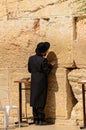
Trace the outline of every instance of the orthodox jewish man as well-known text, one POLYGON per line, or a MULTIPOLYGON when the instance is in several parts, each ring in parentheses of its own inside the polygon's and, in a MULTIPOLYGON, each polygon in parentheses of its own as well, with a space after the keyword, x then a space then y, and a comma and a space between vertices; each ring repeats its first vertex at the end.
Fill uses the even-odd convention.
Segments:
POLYGON ((36 48, 35 50, 36 54, 30 57, 29 56, 28 65, 28 70, 31 74, 31 84, 30 99, 30 105, 32 108, 33 115, 34 121, 35 124, 38 125, 45 125, 48 123, 45 120, 44 107, 45 109, 46 100, 47 96, 48 82, 48 76, 51 71, 53 67, 56 63, 56 61, 54 60, 50 63, 48 63, 47 59, 45 57, 47 54, 48 50, 50 47, 50 43, 46 42, 41 42, 39 43, 38 43, 36 48))

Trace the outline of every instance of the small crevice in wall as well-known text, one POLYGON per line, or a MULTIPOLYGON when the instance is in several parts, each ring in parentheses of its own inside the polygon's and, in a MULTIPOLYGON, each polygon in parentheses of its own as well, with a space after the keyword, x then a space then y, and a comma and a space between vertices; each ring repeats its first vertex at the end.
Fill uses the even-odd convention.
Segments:
POLYGON ((43 18, 43 20, 48 21, 51 19, 49 18, 43 18))
POLYGON ((77 17, 73 17, 73 40, 77 40, 77 17))
POLYGON ((36 19, 34 22, 33 28, 36 33, 40 28, 40 19, 36 19))

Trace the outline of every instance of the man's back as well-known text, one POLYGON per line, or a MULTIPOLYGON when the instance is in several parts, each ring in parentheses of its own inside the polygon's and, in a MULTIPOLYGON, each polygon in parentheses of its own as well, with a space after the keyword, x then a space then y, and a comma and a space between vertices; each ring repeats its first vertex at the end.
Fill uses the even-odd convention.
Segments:
POLYGON ((28 65, 28 69, 30 73, 39 72, 41 71, 41 63, 43 62, 44 58, 42 56, 34 55, 35 56, 31 56, 29 59, 28 65))

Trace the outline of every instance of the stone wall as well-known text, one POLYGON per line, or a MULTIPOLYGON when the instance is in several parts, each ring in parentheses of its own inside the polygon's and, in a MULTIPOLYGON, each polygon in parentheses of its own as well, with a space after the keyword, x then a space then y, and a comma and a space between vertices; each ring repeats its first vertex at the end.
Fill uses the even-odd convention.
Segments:
MULTIPOLYGON (((86 21, 86 17, 81 15, 82 14, 77 13, 77 8, 81 6, 71 0, 48 0, 44 1, 40 0, 36 1, 37 0, 4 0, 0 2, 0 86, 8 88, 10 91, 12 96, 12 100, 15 105, 18 105, 18 84, 14 83, 14 81, 21 78, 30 76, 27 69, 28 58, 35 53, 35 49, 38 42, 42 41, 46 41, 50 42, 51 46, 49 54, 48 59, 53 57, 57 58, 58 66, 55 66, 51 73, 49 77, 49 87, 47 103, 45 111, 46 111, 46 116, 52 118, 65 120, 69 119, 75 121, 83 119, 76 116, 76 109, 75 107, 78 99, 73 88, 74 84, 78 89, 77 85, 77 81, 71 81, 76 77, 83 77, 82 73, 78 73, 76 76, 76 68, 79 68, 80 72, 81 70, 86 67, 85 54, 86 56, 85 47, 86 21), (71 69, 74 69, 72 73, 71 69)), ((27 101, 28 115, 30 116, 32 115, 30 106, 29 105, 29 100, 27 101)), ((26 96, 23 92, 23 103, 24 105, 26 96)), ((23 115, 25 116, 25 108, 23 104, 23 115)), ((16 117, 15 111, 13 112, 11 117, 16 117)), ((81 113, 79 110, 77 114, 81 113)), ((79 103, 79 108, 81 105, 79 103)), ((81 97, 80 99, 82 104, 81 97)), ((28 97, 27 99, 29 99, 29 95, 28 97)))
POLYGON ((76 70, 72 70, 68 75, 68 78, 71 86, 72 88, 73 94, 74 92, 74 97, 76 98, 77 102, 77 103, 72 110, 71 115, 71 119, 76 119, 77 124, 83 124, 82 120, 83 122, 83 112, 82 97, 82 88, 81 84, 78 84, 78 80, 79 81, 82 79, 86 79, 86 69, 74 69, 76 70))

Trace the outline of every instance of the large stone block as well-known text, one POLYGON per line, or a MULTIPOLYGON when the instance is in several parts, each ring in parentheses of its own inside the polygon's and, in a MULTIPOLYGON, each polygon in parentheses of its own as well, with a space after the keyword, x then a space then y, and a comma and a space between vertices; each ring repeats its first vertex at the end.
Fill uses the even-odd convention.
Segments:
POLYGON ((68 74, 68 76, 69 82, 72 88, 73 94, 74 92, 74 97, 76 98, 77 102, 75 106, 73 108, 71 112, 71 119, 76 120, 77 124, 78 124, 82 125, 83 121, 83 108, 82 93, 82 88, 81 84, 78 84, 78 81, 82 79, 86 79, 86 69, 76 69, 72 71, 68 74))
POLYGON ((6 20, 7 18, 7 10, 6 1, 4 0, 2 1, 0 1, 0 20, 6 20))
POLYGON ((70 117, 71 110, 73 106, 73 105, 72 101, 73 97, 70 87, 69 83, 68 85, 67 74, 67 70, 63 68, 58 68, 56 72, 56 68, 54 68, 50 76, 49 75, 49 80, 48 95, 46 109, 46 113, 48 117, 54 118, 58 118, 67 119, 70 117))
POLYGON ((68 17, 64 16, 65 17, 59 16, 57 17, 49 18, 41 19, 40 24, 40 34, 44 37, 42 38, 50 42, 51 44, 51 46, 50 51, 54 51, 56 54, 58 61, 58 66, 61 67, 73 67, 73 59, 72 48, 72 44, 71 40, 72 38, 73 32, 72 17, 68 17))
POLYGON ((48 20, 44 19, 36 19, 30 20, 30 19, 10 21, 5 22, 1 22, 0 27, 0 53, 1 51, 0 60, 0 66, 3 67, 7 66, 8 67, 22 67, 27 66, 28 58, 31 54, 35 53, 35 49, 38 42, 42 41, 46 41, 50 42, 51 46, 50 51, 54 51, 56 53, 58 61, 58 66, 61 67, 73 67, 73 58, 71 42, 72 34, 72 18, 70 17, 57 17, 52 19, 50 17, 48 20), (65 23, 64 21, 65 19, 65 23), (2 44, 3 42, 3 46, 2 44))
POLYGON ((34 1, 30 0, 31 1, 25 0, 21 0, 19 1, 15 0, 11 1, 13 0, 7 0, 7 7, 9 15, 9 19, 28 18, 26 17, 33 18, 38 18, 50 16, 60 15, 64 16, 62 15, 69 15, 75 12, 75 10, 77 5, 77 3, 75 7, 73 3, 72 0, 62 0, 64 1, 60 0, 49 0, 45 1, 37 0, 39 1, 33 0, 34 1))
POLYGON ((76 66, 79 68, 86 68, 86 59, 85 61, 86 57, 86 48, 85 50, 86 46, 86 17, 77 17, 76 26, 76 34, 77 32, 76 37, 77 35, 76 40, 73 45, 74 45, 73 48, 73 55, 75 62, 76 66))
POLYGON ((35 50, 37 42, 39 38, 39 37, 40 36, 35 33, 33 27, 34 29, 34 22, 36 21, 32 20, 29 21, 25 20, 21 21, 22 20, 18 21, 14 21, 2 22, 0 24, 1 31, 0 29, 0 67, 21 67, 19 68, 27 66, 28 61, 28 57, 33 53, 35 53, 35 50))

